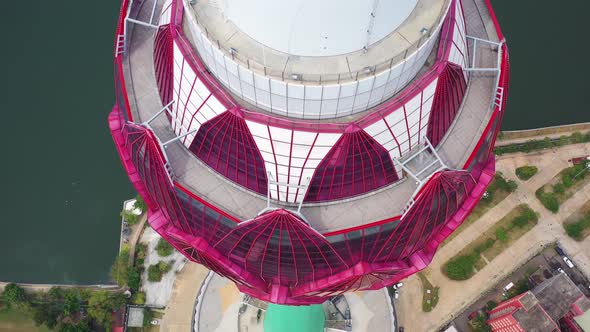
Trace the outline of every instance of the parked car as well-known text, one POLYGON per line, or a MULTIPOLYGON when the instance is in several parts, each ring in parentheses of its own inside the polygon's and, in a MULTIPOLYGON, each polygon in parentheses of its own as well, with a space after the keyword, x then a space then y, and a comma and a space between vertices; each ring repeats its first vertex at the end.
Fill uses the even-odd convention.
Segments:
POLYGON ((563 259, 566 264, 569 268, 574 268, 575 266, 571 260, 566 256, 563 256, 563 259))
POLYGON ((561 256, 566 256, 565 252, 558 246, 554 246, 556 247, 554 248, 557 253, 561 256))
POLYGON ((394 298, 395 300, 399 299, 399 293, 400 292, 396 291, 394 293, 394 298))
POLYGON ((398 331, 400 332, 404 332, 405 331, 404 327, 399 327, 398 331))
POLYGON ((502 289, 506 292, 511 289, 514 285, 513 281, 512 283, 511 281, 510 283, 506 285, 506 286, 502 289))
POLYGON ((402 284, 404 283, 400 282, 398 283, 394 285, 393 284, 393 289, 398 289, 402 287, 404 285, 402 284))
POLYGON ((155 319, 154 319, 150 321, 150 324, 153 325, 160 325, 160 324, 159 320, 155 319))
POLYGON ((556 270, 560 273, 564 273, 565 275, 565 271, 561 268, 559 268, 556 270))

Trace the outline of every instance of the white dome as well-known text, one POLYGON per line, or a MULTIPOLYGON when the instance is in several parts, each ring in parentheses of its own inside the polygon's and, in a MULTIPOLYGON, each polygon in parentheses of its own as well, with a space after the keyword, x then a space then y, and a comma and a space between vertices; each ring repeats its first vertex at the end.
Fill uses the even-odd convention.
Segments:
POLYGON ((273 49, 290 54, 304 56, 328 56, 348 53, 360 50, 377 42, 388 35, 401 25, 412 12, 418 0, 247 0, 223 0, 224 15, 241 30, 255 40, 273 49))

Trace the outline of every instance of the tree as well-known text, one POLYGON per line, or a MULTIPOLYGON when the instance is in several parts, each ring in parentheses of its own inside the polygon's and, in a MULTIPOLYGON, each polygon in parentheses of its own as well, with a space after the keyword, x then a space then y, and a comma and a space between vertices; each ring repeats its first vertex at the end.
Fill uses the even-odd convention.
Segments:
POLYGON ((127 283, 128 272, 129 264, 129 248, 125 246, 121 251, 117 257, 111 268, 111 276, 117 283, 120 287, 124 287, 127 283))
POLYGON ((515 171, 515 173, 519 179, 525 181, 529 179, 533 176, 538 172, 538 168, 534 166, 530 166, 526 166, 518 167, 515 171))
POLYGON ((67 292, 64 297, 63 310, 64 315, 69 316, 79 311, 80 310, 81 302, 79 297, 77 293, 75 292, 67 292))
POLYGON ((452 259, 445 265, 444 269, 445 273, 450 279, 455 280, 467 280, 473 275, 474 271, 474 266, 478 258, 477 256, 473 255, 462 255, 464 256, 459 256, 452 259))
POLYGON ((569 236, 577 240, 581 240, 584 229, 584 228, 581 223, 576 222, 574 223, 564 224, 564 227, 568 236, 569 236))
POLYGON ((123 295, 119 293, 110 294, 108 291, 97 291, 92 293, 88 301, 88 314, 100 325, 109 331, 112 321, 112 313, 126 302, 123 295))
POLYGON ((169 256, 173 253, 174 249, 165 239, 161 238, 160 238, 156 246, 156 250, 159 256, 164 257, 169 256))
POLYGON ((141 285, 141 273, 142 269, 139 267, 135 267, 130 269, 129 269, 128 273, 127 282, 128 286, 131 290, 135 291, 139 290, 139 289, 141 285))
POLYGON ((162 261, 157 264, 151 265, 148 268, 148 281, 154 282, 158 282, 162 280, 163 275, 171 269, 172 265, 162 261))
POLYGON ((61 324, 59 328, 59 332, 91 332, 92 330, 89 325, 89 322, 86 320, 82 320, 76 323, 65 323, 61 324))
POLYGON ((122 210, 120 214, 124 221, 132 225, 136 224, 138 220, 138 216, 131 211, 128 211, 124 209, 125 210, 122 210))
POLYGON ((44 324, 50 329, 54 329, 58 323, 58 319, 61 312, 55 305, 48 303, 43 303, 38 305, 33 308, 33 319, 36 325, 39 326, 44 324))
POLYGON ((137 194, 135 198, 136 200, 133 206, 134 208, 140 210, 143 214, 143 212, 147 211, 147 206, 141 195, 137 194))
POLYGON ((132 295, 131 302, 138 305, 142 305, 145 304, 146 298, 146 294, 143 292, 138 292, 132 295))
POLYGON ((486 324, 486 318, 483 314, 479 313, 474 319, 470 321, 472 328, 473 326, 473 331, 478 332, 490 332, 492 331, 490 326, 486 324))
POLYGON ((495 232, 497 239, 504 243, 508 242, 508 238, 506 230, 504 227, 499 227, 495 232))
POLYGON ((1 297, 4 302, 9 306, 13 305, 18 306, 22 306, 27 304, 28 302, 27 296, 23 288, 14 283, 9 283, 5 288, 3 292, 1 297))

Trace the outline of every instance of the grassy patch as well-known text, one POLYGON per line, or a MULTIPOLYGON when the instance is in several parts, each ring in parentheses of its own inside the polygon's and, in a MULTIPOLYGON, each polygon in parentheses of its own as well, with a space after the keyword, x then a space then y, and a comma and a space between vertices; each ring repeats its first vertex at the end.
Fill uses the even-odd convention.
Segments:
POLYGON ((443 265, 443 273, 452 280, 466 280, 470 278, 479 270, 487 265, 486 260, 491 261, 536 225, 538 219, 537 215, 528 205, 524 204, 518 206, 512 210, 505 216, 462 250, 453 258, 443 265))
POLYGON ((424 312, 429 312, 433 310, 436 306, 438 302, 439 298, 439 287, 434 287, 426 277, 422 271, 418 275, 420 279, 422 284, 423 294, 422 308, 424 312))
POLYGON ((566 168, 563 170, 550 181, 538 189, 535 193, 536 196, 543 205, 549 210, 554 213, 557 213, 561 204, 572 196, 590 181, 590 172, 587 167, 588 162, 584 162, 584 163, 566 168))
POLYGON ((463 230, 480 218, 491 209, 502 201, 515 189, 514 185, 516 184, 511 180, 506 180, 500 172, 498 172, 493 180, 488 187, 486 192, 488 193, 487 197, 482 198, 465 221, 440 245, 442 247, 453 239, 463 230))
POLYGON ((53 331, 44 326, 36 326, 32 318, 32 314, 26 310, 22 310, 11 308, 12 309, 5 308, 0 310, 0 331, 5 332, 46 332, 53 331))

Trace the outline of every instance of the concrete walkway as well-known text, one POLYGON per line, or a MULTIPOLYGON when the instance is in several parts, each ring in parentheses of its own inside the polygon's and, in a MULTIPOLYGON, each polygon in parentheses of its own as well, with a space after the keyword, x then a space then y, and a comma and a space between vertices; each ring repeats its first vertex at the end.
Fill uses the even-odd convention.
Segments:
POLYGON ((501 146, 516 143, 523 143, 532 140, 541 140, 546 137, 553 138, 558 138, 564 135, 568 136, 576 132, 587 133, 590 129, 590 123, 580 123, 576 124, 533 129, 527 130, 522 130, 503 132, 502 137, 497 137, 496 146, 501 146))
POLYGON ((161 322, 160 332, 187 332, 191 331, 191 325, 194 314, 193 312, 195 301, 201 285, 207 275, 209 270, 203 266, 192 262, 187 262, 182 271, 177 274, 172 293, 161 322))
POLYGON ((571 166, 567 160, 579 155, 590 154, 590 143, 567 146, 557 149, 528 154, 513 154, 500 157, 496 165, 497 170, 503 172, 506 177, 517 180, 519 188, 478 220, 464 230, 438 252, 430 266, 425 272, 432 283, 440 287, 440 299, 436 308, 431 313, 423 313, 421 307, 422 293, 419 278, 415 275, 407 279, 397 306, 398 317, 401 326, 405 326, 407 331, 420 332, 428 332, 435 331, 448 322, 485 292, 539 252, 544 245, 558 241, 584 274, 590 277, 590 237, 582 242, 577 242, 567 236, 561 224, 567 217, 590 199, 590 183, 586 185, 575 195, 561 205, 559 213, 553 214, 544 208, 536 198, 534 194, 537 188, 548 182, 564 168, 571 166), (513 209, 524 202, 540 214, 539 224, 494 259, 469 280, 460 282, 448 280, 441 272, 442 265, 513 209), (539 173, 526 182, 519 181, 514 174, 514 168, 528 164, 539 167, 539 173))

